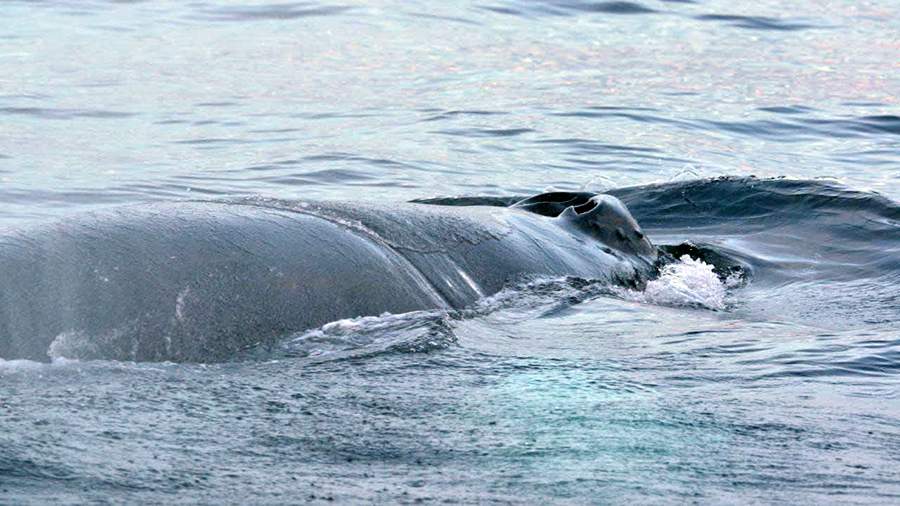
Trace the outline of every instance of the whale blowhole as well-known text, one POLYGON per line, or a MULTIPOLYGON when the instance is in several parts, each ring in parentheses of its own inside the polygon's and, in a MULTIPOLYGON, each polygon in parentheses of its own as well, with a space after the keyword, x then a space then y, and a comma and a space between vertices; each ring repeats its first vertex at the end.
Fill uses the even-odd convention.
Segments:
POLYGON ((530 197, 515 203, 510 207, 520 209, 547 217, 554 218, 558 217, 570 207, 579 209, 575 212, 579 214, 589 212, 595 208, 597 204, 594 199, 597 195, 593 193, 585 192, 549 192, 530 197))
POLYGON ((625 205, 616 197, 606 194, 595 194, 587 192, 551 192, 534 196, 517 202, 512 207, 556 219, 565 227, 587 235, 617 250, 655 259, 656 249, 643 232, 625 205))
POLYGON ((580 205, 572 206, 572 207, 576 214, 581 215, 589 212, 593 210, 598 205, 594 198, 592 198, 585 203, 580 205))

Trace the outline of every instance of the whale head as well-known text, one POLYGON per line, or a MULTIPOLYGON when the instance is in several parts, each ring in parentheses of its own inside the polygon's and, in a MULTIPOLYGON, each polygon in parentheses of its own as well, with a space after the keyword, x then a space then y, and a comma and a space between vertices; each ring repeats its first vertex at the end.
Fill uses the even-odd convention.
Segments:
POLYGON ((611 248, 629 254, 655 258, 657 250, 642 231, 626 206, 616 197, 605 194, 596 194, 585 192, 552 192, 534 196, 516 203, 512 207, 554 218, 559 221, 560 225, 591 237, 611 248))

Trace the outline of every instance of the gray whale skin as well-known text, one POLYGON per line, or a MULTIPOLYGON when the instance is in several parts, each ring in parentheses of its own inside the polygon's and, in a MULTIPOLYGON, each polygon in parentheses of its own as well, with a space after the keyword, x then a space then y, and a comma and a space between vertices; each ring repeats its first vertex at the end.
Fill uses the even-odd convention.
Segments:
POLYGON ((163 203, 125 206, 0 234, 0 358, 44 360, 55 354, 69 357, 146 361, 226 361, 242 349, 343 318, 441 308, 461 308, 531 276, 577 276, 616 284, 642 285, 654 272, 657 252, 620 200, 607 195, 559 192, 537 195, 509 207, 363 203, 262 200, 163 203))

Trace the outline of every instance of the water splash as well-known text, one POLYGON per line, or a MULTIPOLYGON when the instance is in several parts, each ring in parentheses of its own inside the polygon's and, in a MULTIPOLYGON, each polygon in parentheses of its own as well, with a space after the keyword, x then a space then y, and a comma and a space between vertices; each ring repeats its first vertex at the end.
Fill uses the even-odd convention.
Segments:
POLYGON ((631 301, 678 307, 696 307, 720 311, 726 308, 727 289, 737 287, 741 282, 740 274, 733 274, 722 281, 714 271, 714 266, 686 255, 680 257, 678 262, 667 265, 662 269, 659 277, 649 282, 643 291, 620 288, 613 289, 618 295, 631 301))
POLYGON ((247 356, 259 358, 260 352, 270 359, 273 351, 275 356, 331 360, 390 352, 413 353, 423 353, 446 348, 457 342, 450 321, 453 315, 445 311, 433 310, 395 314, 386 313, 376 316, 365 316, 338 320, 308 331, 298 333, 284 341, 275 350, 254 350, 247 356))
POLYGON ((63 357, 54 357, 49 363, 45 362, 40 362, 27 359, 7 359, 0 358, 0 375, 32 371, 42 371, 48 368, 53 368, 71 365, 81 363, 76 359, 71 359, 63 357))

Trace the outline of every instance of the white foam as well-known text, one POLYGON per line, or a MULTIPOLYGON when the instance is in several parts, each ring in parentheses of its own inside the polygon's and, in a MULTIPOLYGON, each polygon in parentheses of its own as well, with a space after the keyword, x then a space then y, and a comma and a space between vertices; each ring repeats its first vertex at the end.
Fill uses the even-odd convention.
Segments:
POLYGON ((0 359, 0 374, 4 373, 8 373, 21 371, 38 369, 47 365, 43 363, 24 359, 12 359, 10 360, 0 359))
POLYGON ((64 366, 79 362, 80 361, 63 358, 53 358, 50 363, 36 361, 24 359, 13 359, 7 360, 0 358, 0 374, 21 372, 26 371, 40 370, 50 367, 55 367, 64 366))
POLYGON ((726 290, 740 284, 740 275, 729 276, 723 283, 713 271, 713 266, 685 255, 676 263, 665 266, 657 279, 648 282, 644 291, 617 289, 617 293, 624 298, 638 302, 681 307, 702 307, 714 310, 723 310, 726 306, 726 290))
POLYGON ((412 319, 417 312, 396 314, 385 312, 377 316, 362 316, 337 320, 326 324, 321 327, 320 331, 324 333, 341 334, 357 332, 367 329, 376 329, 412 319))

